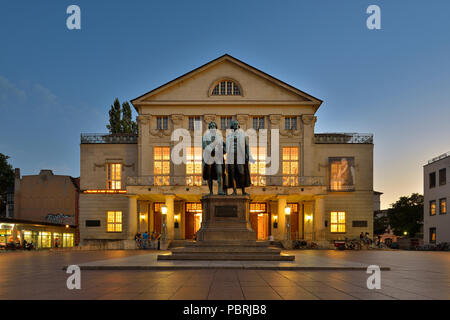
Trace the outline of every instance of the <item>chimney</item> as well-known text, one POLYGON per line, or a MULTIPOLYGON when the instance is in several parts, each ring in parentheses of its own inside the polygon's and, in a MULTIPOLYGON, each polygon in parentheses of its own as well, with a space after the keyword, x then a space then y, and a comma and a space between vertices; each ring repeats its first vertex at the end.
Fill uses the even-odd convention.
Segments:
POLYGON ((15 179, 20 179, 20 168, 15 168, 14 172, 15 174, 15 179))

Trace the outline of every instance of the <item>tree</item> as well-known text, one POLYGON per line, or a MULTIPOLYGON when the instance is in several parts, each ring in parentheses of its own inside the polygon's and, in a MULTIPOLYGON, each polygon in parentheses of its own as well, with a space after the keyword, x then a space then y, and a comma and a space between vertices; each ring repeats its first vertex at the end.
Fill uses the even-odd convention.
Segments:
POLYGON ((388 209, 388 214, 389 224, 392 228, 395 235, 403 235, 405 231, 413 238, 420 230, 421 225, 423 221, 423 196, 417 193, 413 193, 410 197, 404 196, 400 197, 398 201, 391 205, 391 209, 388 209))
POLYGON ((124 102, 121 107, 118 97, 114 101, 114 102, 109 111, 109 124, 106 126, 111 134, 125 133, 136 134, 138 133, 138 127, 136 122, 132 120, 132 113, 131 108, 128 102, 124 102))
POLYGON ((3 214, 4 209, 5 211, 6 200, 4 197, 5 194, 8 189, 9 188, 14 186, 14 171, 12 167, 8 162, 9 156, 3 155, 5 154, 0 153, 0 214, 3 214))
POLYGON ((374 214, 374 234, 377 235, 383 234, 389 226, 389 220, 387 216, 380 211, 376 211, 374 214))

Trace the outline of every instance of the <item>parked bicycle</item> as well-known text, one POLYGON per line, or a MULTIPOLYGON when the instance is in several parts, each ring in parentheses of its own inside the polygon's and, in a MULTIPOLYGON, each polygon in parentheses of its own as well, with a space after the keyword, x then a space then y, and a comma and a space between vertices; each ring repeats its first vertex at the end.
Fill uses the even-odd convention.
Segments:
POLYGON ((345 249, 354 250, 361 250, 362 246, 360 241, 355 239, 351 240, 348 240, 346 237, 345 239, 345 249))

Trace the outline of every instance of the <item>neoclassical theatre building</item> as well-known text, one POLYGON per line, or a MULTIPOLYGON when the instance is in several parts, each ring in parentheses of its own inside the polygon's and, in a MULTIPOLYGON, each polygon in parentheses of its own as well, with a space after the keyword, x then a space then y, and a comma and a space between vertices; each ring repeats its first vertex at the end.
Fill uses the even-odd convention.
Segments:
POLYGON ((170 139, 174 130, 182 128, 188 130, 193 142, 200 129, 204 132, 211 121, 215 121, 224 136, 232 120, 238 120, 242 130, 254 129, 256 133, 267 128, 267 145, 251 146, 251 154, 254 162, 250 164, 252 186, 245 190, 251 195, 249 220, 259 239, 268 239, 271 234, 277 240, 294 239, 302 239, 323 245, 332 244, 333 240, 358 238, 361 232, 373 232, 373 137, 369 134, 343 133, 315 133, 316 113, 322 101, 267 74, 229 55, 224 55, 131 101, 138 114, 139 135, 82 134, 80 149, 80 178, 79 221, 81 244, 112 248, 133 248, 135 233, 154 230, 162 232, 162 207, 167 208, 166 219, 168 240, 193 239, 202 222, 201 196, 208 193, 207 182, 202 179, 202 148, 194 145, 188 148, 185 163, 174 164, 171 150, 179 143, 170 139), (266 160, 278 148, 278 171, 269 175, 266 169, 271 165, 266 160), (280 139, 271 139, 276 128, 280 139), (286 216, 286 207, 291 207, 289 220, 286 216))

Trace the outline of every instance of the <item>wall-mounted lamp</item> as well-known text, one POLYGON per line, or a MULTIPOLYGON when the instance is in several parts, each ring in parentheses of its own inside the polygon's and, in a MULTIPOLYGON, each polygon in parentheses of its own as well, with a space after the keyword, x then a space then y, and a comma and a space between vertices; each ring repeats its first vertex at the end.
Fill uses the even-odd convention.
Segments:
POLYGON ((276 229, 278 228, 278 217, 279 216, 275 215, 273 217, 273 228, 276 229))
POLYGON ((174 218, 174 228, 179 228, 179 215, 175 215, 174 218))
POLYGON ((305 220, 308 221, 312 221, 313 217, 311 214, 307 214, 306 216, 305 214, 305 220))
POLYGON ((290 215, 291 213, 291 207, 287 205, 284 210, 285 211, 285 215, 290 215))
POLYGON ((146 216, 145 214, 141 214, 140 217, 141 220, 145 220, 146 216))

